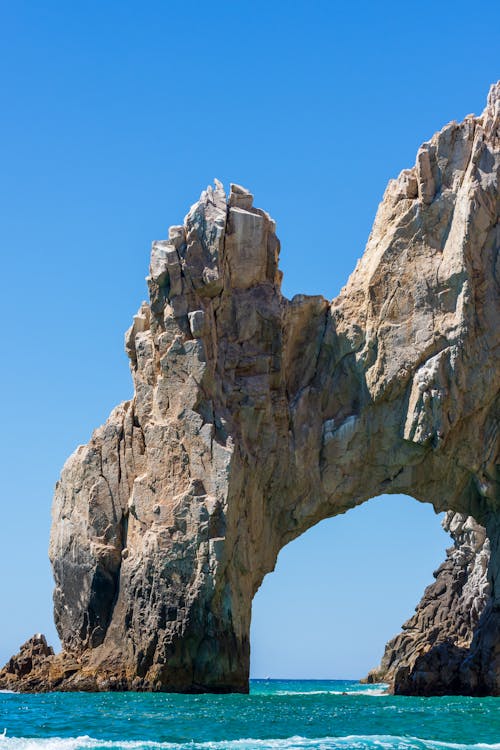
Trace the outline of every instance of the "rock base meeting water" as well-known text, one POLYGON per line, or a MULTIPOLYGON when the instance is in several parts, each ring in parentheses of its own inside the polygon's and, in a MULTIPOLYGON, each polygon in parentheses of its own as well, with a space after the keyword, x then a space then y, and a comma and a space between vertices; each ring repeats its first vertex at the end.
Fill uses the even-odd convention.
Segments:
POLYGON ((6 737, 0 736, 0 750, 500 750, 500 712, 495 698, 418 698, 386 695, 384 685, 364 685, 351 681, 296 681, 252 680, 249 695, 186 695, 143 693, 0 695, 0 726, 6 728, 6 737))

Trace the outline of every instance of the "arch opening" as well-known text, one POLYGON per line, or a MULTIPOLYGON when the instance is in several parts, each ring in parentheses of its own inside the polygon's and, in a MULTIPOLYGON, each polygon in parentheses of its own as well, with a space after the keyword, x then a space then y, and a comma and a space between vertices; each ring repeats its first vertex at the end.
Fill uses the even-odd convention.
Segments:
MULTIPOLYGON (((363 679, 387 657, 387 650, 401 630, 401 626, 411 618, 419 620, 418 627, 424 627, 423 619, 429 618, 429 607, 415 614, 416 606, 429 585, 442 589, 443 603, 460 582, 463 572, 453 569, 449 552, 457 542, 455 530, 442 527, 446 513, 437 514, 429 503, 422 503, 407 495, 381 495, 343 514, 321 522, 281 549, 273 576, 267 575, 254 598, 252 609, 250 674, 252 678, 301 679, 363 679), (448 566, 436 581, 432 575, 444 566, 448 566)), ((389 656, 394 660, 394 648, 408 651, 408 643, 398 641, 389 656)), ((442 618, 444 613, 435 609, 435 617, 442 618)), ((377 671, 371 677, 377 682, 377 671)))

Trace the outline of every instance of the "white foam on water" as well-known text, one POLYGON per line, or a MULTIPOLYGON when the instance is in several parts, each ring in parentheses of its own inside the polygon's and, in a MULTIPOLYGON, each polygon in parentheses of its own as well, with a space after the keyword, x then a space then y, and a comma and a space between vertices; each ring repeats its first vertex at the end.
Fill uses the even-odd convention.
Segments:
POLYGON ((125 740, 121 741, 100 740, 87 736, 64 738, 59 737, 43 738, 4 737, 0 734, 0 750, 97 750, 101 748, 123 750, 280 750, 440 750, 500 750, 500 743, 491 744, 483 743, 470 744, 454 743, 410 737, 386 735, 353 735, 341 737, 308 738, 297 736, 281 739, 245 739, 218 741, 177 743, 171 742, 157 742, 148 740, 138 741, 125 740))
POLYGON ((357 696, 361 695, 372 696, 388 696, 387 688, 376 687, 378 688, 368 688, 364 689, 343 691, 339 690, 322 690, 300 691, 294 691, 280 690, 273 692, 273 695, 288 696, 301 695, 299 696, 316 695, 330 695, 357 696))

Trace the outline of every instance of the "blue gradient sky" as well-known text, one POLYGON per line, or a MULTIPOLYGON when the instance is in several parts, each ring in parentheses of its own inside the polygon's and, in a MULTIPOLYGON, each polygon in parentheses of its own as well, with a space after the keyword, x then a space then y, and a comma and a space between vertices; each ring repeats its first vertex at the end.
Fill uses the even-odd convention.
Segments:
MULTIPOLYGON (((0 508, 0 658, 2 662, 34 631, 44 631, 54 640, 50 603, 52 583, 46 555, 52 490, 64 460, 104 420, 114 404, 132 395, 122 336, 145 293, 150 241, 166 236, 168 225, 178 223, 212 178, 244 183, 278 222, 285 293, 337 294, 362 251, 387 180, 414 163, 417 146, 448 121, 482 110, 489 85, 500 77, 498 52, 499 2, 341 3, 331 2, 169 2, 4 0, 0 1, 1 153, 0 200, 1 294, 3 332, 0 508)), ((447 541, 431 508, 402 497, 373 501, 341 517, 319 525, 281 552, 276 572, 267 578, 254 603, 252 670, 256 676, 352 677, 364 672, 378 661, 384 642, 409 614, 442 555, 447 541)))

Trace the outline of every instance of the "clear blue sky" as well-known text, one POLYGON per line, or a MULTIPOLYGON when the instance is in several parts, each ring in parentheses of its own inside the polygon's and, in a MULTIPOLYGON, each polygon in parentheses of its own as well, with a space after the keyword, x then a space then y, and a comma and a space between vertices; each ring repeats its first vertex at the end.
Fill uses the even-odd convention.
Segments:
MULTIPOLYGON (((387 180, 414 163, 417 147, 447 122, 483 108, 489 84, 499 78, 499 2, 340 3, 334 2, 206 2, 0 0, 1 289, 3 352, 0 388, 3 396, 0 441, 1 476, 0 577, 0 661, 4 662, 23 640, 39 629, 54 638, 51 622, 51 577, 46 555, 52 490, 64 460, 107 416, 114 404, 132 395, 122 336, 145 293, 150 241, 166 236, 168 224, 178 223, 212 178, 244 183, 278 222, 285 293, 322 293, 330 298, 338 292, 361 254, 387 180)), ((400 498, 378 499, 312 530, 282 552, 275 574, 268 576, 254 602, 253 674, 267 676, 358 676, 378 661, 384 642, 410 613, 447 543, 431 507, 400 498)))

